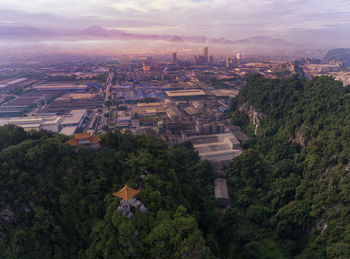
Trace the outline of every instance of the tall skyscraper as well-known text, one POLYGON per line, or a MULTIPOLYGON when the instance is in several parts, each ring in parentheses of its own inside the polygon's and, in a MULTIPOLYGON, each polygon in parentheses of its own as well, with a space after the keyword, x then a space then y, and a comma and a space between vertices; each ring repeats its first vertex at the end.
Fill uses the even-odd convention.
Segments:
POLYGON ((203 50, 203 54, 202 55, 204 56, 205 62, 206 62, 210 61, 208 59, 208 47, 204 47, 203 50))
POLYGON ((212 64, 214 63, 214 56, 209 56, 209 63, 212 64))
POLYGON ((236 61, 236 57, 227 57, 226 60, 226 67, 229 68, 233 68, 235 67, 237 63, 236 61))
POLYGON ((172 62, 175 63, 177 62, 177 54, 178 53, 174 52, 172 54, 172 62))
POLYGON ((200 59, 199 61, 200 56, 194 56, 192 62, 194 65, 199 65, 200 59))
POLYGON ((226 60, 225 64, 226 62, 226 66, 227 68, 231 68, 232 57, 231 59, 231 57, 227 57, 226 60))
POLYGON ((244 60, 246 57, 245 53, 237 53, 236 58, 239 60, 244 60))

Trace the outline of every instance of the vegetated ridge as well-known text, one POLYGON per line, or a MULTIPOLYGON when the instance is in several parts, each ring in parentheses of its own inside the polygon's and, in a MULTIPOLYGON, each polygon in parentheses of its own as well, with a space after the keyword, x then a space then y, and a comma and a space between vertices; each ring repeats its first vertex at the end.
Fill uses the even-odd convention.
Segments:
POLYGON ((247 83, 233 103, 233 122, 242 126, 255 137, 244 144, 246 151, 239 157, 234 160, 228 172, 228 180, 234 215, 233 220, 237 227, 228 240, 228 247, 233 247, 231 256, 241 258, 350 258, 350 174, 349 170, 350 146, 350 87, 343 87, 341 83, 329 77, 318 77, 308 81, 297 76, 285 79, 268 80, 254 74, 247 79, 247 83), (260 115, 254 117, 254 113, 260 115), (245 109, 240 107, 251 107, 245 109))

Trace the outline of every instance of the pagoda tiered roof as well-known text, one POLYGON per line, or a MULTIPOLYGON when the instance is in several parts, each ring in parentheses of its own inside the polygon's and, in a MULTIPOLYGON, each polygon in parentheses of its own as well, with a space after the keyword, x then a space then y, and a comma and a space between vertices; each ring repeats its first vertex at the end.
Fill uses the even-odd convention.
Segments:
POLYGON ((132 188, 127 185, 125 185, 120 191, 116 192, 113 193, 113 196, 116 196, 126 201, 130 200, 132 198, 138 193, 140 192, 140 190, 136 190, 132 188))

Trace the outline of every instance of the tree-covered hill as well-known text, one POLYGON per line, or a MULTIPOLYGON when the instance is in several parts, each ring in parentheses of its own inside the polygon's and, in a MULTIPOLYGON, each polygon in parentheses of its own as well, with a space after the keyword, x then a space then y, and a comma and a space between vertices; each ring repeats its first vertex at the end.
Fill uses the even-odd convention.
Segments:
POLYGON ((245 87, 233 102, 233 122, 241 124, 251 135, 257 127, 256 137, 245 143, 246 151, 232 162, 228 171, 229 187, 233 205, 232 214, 236 232, 228 245, 236 256, 248 258, 350 258, 350 111, 350 88, 329 77, 318 77, 308 81, 297 77, 269 80, 255 75, 249 77, 245 87), (273 253, 266 257, 267 250, 273 253), (252 125, 252 117, 257 126, 252 125))
POLYGON ((103 150, 97 151, 81 148, 75 151, 67 144, 65 137, 44 132, 26 132, 21 128, 13 126, 5 126, 0 129, 0 258, 172 258, 211 258, 219 254, 219 249, 216 237, 218 215, 213 194, 213 171, 208 161, 199 161, 198 155, 191 148, 182 145, 169 147, 159 140, 146 136, 135 136, 110 132, 102 137, 103 150), (131 220, 124 216, 116 209, 119 205, 119 198, 111 196, 113 192, 122 188, 126 184, 142 190, 136 197, 150 210, 146 215, 137 210, 131 220))

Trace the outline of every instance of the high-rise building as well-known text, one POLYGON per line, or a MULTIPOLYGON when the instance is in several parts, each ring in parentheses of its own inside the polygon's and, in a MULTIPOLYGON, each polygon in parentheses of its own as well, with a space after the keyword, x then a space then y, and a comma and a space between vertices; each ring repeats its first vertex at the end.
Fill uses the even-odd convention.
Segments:
POLYGON ((208 62, 209 61, 208 56, 208 47, 204 47, 203 50, 203 54, 202 55, 204 56, 205 62, 208 62))
POLYGON ((152 70, 152 67, 154 63, 153 62, 153 58, 152 56, 148 56, 143 63, 143 70, 144 72, 148 72, 152 70))
POLYGON ((194 56, 192 62, 194 65, 199 65, 199 57, 201 56, 194 56))
POLYGON ((175 63, 177 62, 177 54, 178 53, 174 52, 172 54, 172 62, 175 63))
POLYGON ((198 58, 199 62, 198 61, 198 65, 205 65, 207 62, 207 60, 205 56, 200 55, 198 58))
POLYGON ((227 57, 225 61, 225 64, 226 68, 230 68, 232 58, 228 57, 227 57))
POLYGON ((233 68, 235 67, 237 62, 236 63, 236 59, 235 57, 231 58, 233 57, 227 57, 226 60, 226 67, 229 68, 233 68))
POLYGON ((238 60, 244 60, 246 57, 245 53, 237 53, 236 57, 237 57, 238 60))
POLYGON ((209 56, 209 63, 212 64, 214 63, 214 56, 209 56))

